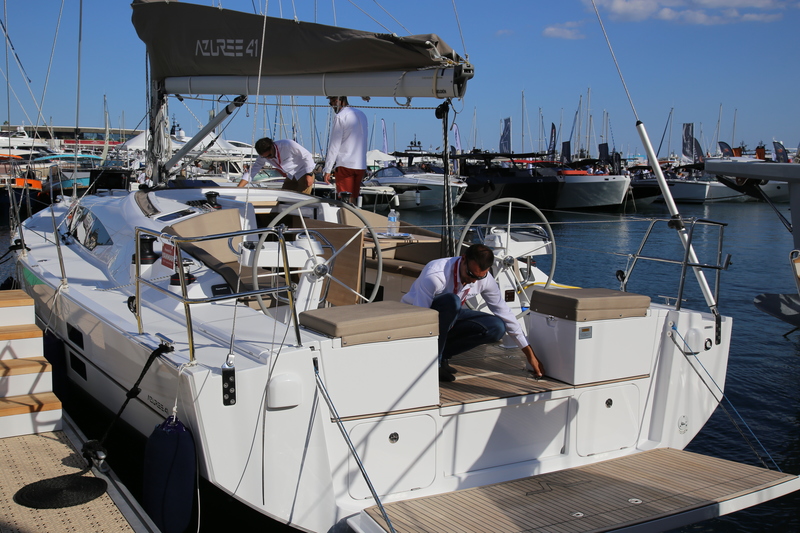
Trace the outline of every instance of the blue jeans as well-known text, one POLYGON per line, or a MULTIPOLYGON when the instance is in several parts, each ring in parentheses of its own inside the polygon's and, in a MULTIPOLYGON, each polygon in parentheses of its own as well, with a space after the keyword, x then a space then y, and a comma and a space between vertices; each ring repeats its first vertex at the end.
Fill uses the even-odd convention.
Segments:
POLYGON ((495 342, 501 339, 506 331, 504 322, 494 315, 462 307, 459 297, 452 293, 443 293, 432 300, 431 308, 439 312, 439 365, 443 358, 447 359, 480 345, 495 342))

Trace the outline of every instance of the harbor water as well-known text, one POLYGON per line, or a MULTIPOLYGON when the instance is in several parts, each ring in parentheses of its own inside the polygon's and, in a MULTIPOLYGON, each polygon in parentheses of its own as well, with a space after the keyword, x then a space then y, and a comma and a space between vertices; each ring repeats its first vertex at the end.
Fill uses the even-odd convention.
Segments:
MULTIPOLYGON (((766 449, 758 455, 770 458, 782 471, 800 474, 800 332, 789 333, 793 327, 754 308, 753 299, 758 293, 793 293, 797 291, 788 260, 793 240, 770 207, 762 203, 720 203, 701 205, 678 205, 682 215, 725 223, 723 253, 733 256, 729 269, 721 274, 719 305, 721 314, 734 318, 727 381, 725 385, 726 399, 688 447, 690 451, 751 464, 761 464, 750 446, 766 449)), ((635 215, 558 213, 546 212, 555 236, 557 255, 556 280, 570 285, 619 289, 616 272, 625 269, 648 227, 650 218, 668 218, 664 204, 656 204, 635 215)), ((794 494, 727 516, 682 528, 684 532, 719 532, 800 531, 800 496, 794 494)), ((661 262, 640 262, 629 279, 627 290, 649 295, 654 301, 664 301, 663 297, 677 296, 680 270, 677 265, 661 262)), ((125 433, 125 425, 119 425, 109 442, 109 462, 135 495, 141 491, 141 455, 144 440, 125 433)), ((212 490, 201 486, 201 531, 216 531, 220 526, 248 527, 261 521, 256 512, 236 507, 230 498, 218 494, 210 501, 212 490)), ((90 438, 98 438, 109 418, 87 399, 78 397, 65 402, 65 408, 90 438)), ((682 258, 682 249, 678 236, 661 221, 642 254, 657 257, 682 258)), ((694 241, 701 263, 716 263, 718 227, 702 225, 695 230, 694 241)), ((693 309, 708 310, 692 272, 687 274, 682 306, 693 309)), ((441 213, 400 212, 400 219, 423 226, 440 226, 441 213)), ((0 264, 0 281, 14 274, 13 260, 0 264)), ((3 253, 9 240, 8 227, 0 228, 3 253)), ((462 225, 472 213, 459 211, 455 220, 462 225)), ((778 208, 788 218, 788 204, 780 204, 778 208)), ((714 273, 707 272, 710 287, 714 288, 714 273)), ((271 531, 284 531, 281 525, 265 528, 271 531)), ((549 259, 544 257, 539 266, 544 270, 549 259)))

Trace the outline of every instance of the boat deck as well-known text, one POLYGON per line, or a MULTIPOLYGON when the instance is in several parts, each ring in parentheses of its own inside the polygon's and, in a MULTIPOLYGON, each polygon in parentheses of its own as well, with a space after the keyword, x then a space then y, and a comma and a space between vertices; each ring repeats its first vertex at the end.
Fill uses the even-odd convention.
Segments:
MULTIPOLYGON (((685 521, 674 522, 682 516, 696 521, 720 515, 718 503, 742 499, 761 489, 784 491, 779 485, 798 485, 796 476, 674 449, 656 449, 589 465, 502 483, 383 505, 397 533, 450 531, 469 532, 491 531, 496 533, 545 531, 551 533, 590 531, 606 531, 623 527, 653 531, 676 527, 685 521)), ((390 531, 375 505, 364 511, 380 528, 371 527, 369 531, 390 531)), ((739 509, 735 504, 725 512, 739 509)))
POLYGON ((573 388, 573 386, 547 377, 536 379, 525 367, 524 357, 518 348, 507 349, 498 344, 480 346, 450 359, 450 365, 458 371, 455 382, 440 382, 440 401, 442 407, 455 405, 557 390, 573 388))

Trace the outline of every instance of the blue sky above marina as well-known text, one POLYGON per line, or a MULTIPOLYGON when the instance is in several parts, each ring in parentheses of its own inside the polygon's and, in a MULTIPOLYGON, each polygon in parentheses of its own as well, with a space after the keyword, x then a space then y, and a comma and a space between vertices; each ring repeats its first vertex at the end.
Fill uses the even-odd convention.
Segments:
MULTIPOLYGON (((493 0, 450 0, 387 2, 360 0, 289 1, 219 0, 194 2, 248 12, 268 10, 269 15, 380 32, 406 34, 436 33, 475 65, 476 76, 469 84, 465 98, 454 102, 463 148, 497 149, 502 119, 512 117, 514 151, 543 150, 550 122, 560 128, 562 140, 569 138, 580 99, 582 103, 581 144, 586 144, 587 102, 593 125, 589 141, 593 147, 605 140, 627 155, 643 151, 635 129, 635 120, 590 1, 570 0, 562 2, 493 0), (608 115, 607 139, 603 118, 608 115)), ((800 16, 800 1, 750 0, 596 0, 638 115, 662 155, 680 150, 680 123, 693 122, 702 147, 713 150, 716 139, 753 148, 760 142, 782 141, 792 153, 800 142, 800 108, 797 104, 798 69, 794 60, 800 16), (661 143, 671 109, 673 126, 661 143)), ((12 94, 7 100, 5 84, 1 88, 5 116, 13 124, 37 122, 35 100, 43 103, 41 122, 70 126, 103 126, 103 96, 107 97, 111 127, 141 128, 146 111, 146 53, 130 22, 131 8, 126 0, 84 0, 80 77, 80 109, 76 110, 79 0, 38 0, 34 2, 7 2, 3 19, 11 41, 30 81, 29 89, 11 54, 8 61, 12 94), (52 67, 44 94, 52 48, 52 67)), ((399 110, 391 98, 375 98, 364 111, 375 126, 372 147, 382 148, 380 119, 386 122, 389 150, 403 149, 414 137, 430 150, 441 146, 441 125, 431 110, 399 110)), ((290 137, 293 121, 300 141, 311 148, 313 130, 307 107, 283 108, 283 119, 276 119, 276 107, 270 106, 266 114, 249 106, 238 113, 226 130, 225 137, 248 142, 263 135, 290 137)), ((190 135, 197 131, 213 106, 208 102, 172 101, 169 111, 190 135)), ((327 108, 319 110, 314 144, 325 143, 327 108)), ((432 99, 414 99, 413 106, 433 107, 439 103, 432 99)), ((313 104, 313 99, 296 99, 298 104, 313 104)))

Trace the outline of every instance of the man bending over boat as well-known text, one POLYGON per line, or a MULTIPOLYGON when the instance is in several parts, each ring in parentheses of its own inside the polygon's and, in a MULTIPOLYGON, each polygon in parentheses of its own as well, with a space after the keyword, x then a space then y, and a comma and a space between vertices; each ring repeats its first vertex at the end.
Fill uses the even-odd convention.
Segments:
POLYGON ((439 259, 429 262, 409 291, 402 299, 403 303, 435 309, 439 312, 439 381, 455 381, 455 371, 448 363, 449 358, 480 345, 499 341, 507 331, 522 350, 533 373, 540 378, 544 373, 543 365, 536 357, 514 315, 503 299, 498 286, 490 271, 494 258, 492 250, 484 245, 473 245, 468 248, 463 256, 439 259), (477 294, 481 295, 494 315, 463 307, 468 298, 477 294))
POLYGON ((258 157, 250 169, 244 173, 238 185, 240 187, 246 186, 260 171, 268 162, 285 177, 282 189, 311 194, 314 181, 313 173, 315 166, 312 154, 301 145, 291 140, 273 140, 269 138, 263 138, 256 141, 254 148, 258 157))

